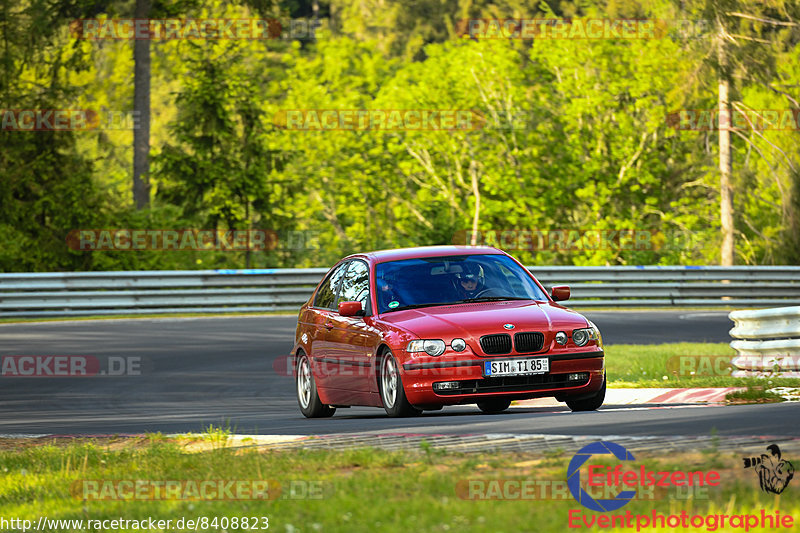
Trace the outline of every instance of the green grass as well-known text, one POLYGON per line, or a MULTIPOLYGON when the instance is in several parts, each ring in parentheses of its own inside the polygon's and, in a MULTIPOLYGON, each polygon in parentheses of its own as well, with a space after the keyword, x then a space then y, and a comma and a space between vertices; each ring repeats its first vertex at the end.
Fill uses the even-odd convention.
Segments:
POLYGON ((745 390, 735 391, 726 395, 726 400, 732 403, 745 403, 749 404, 756 403, 775 403, 785 401, 782 396, 763 387, 749 386, 745 390))
POLYGON ((735 353, 727 343, 675 343, 673 344, 641 345, 614 344, 605 346, 607 372, 609 386, 617 388, 670 387, 676 388, 709 387, 785 386, 792 387, 800 386, 800 379, 772 378, 731 378, 728 363, 735 353))
MULTIPOLYGON (((480 501, 460 498, 457 488, 461 481, 498 479, 563 481, 570 458, 576 450, 563 450, 544 455, 527 453, 455 454, 433 449, 428 445, 417 451, 397 452, 370 449, 280 452, 216 447, 201 453, 186 453, 179 442, 161 437, 75 442, 65 445, 2 442, 0 454, 0 516, 36 520, 43 515, 51 519, 177 518, 268 516, 271 531, 287 532, 294 531, 357 532, 366 531, 429 532, 566 531, 569 509, 582 509, 584 516, 598 516, 577 504, 568 494, 557 500, 502 500, 480 501), (165 501, 83 501, 73 496, 70 487, 78 480, 275 480, 283 487, 295 486, 294 494, 272 500, 206 501, 169 500, 165 501), (313 486, 314 498, 303 498, 304 487, 313 486)), ((710 487, 706 496, 688 499, 669 493, 629 503, 620 512, 647 514, 654 509, 661 513, 753 512, 777 510, 800 517, 800 500, 791 484, 780 498, 760 492, 756 475, 741 468, 741 455, 712 449, 707 453, 647 455, 636 454, 637 462, 653 470, 720 470, 723 483, 718 487, 710 487)))

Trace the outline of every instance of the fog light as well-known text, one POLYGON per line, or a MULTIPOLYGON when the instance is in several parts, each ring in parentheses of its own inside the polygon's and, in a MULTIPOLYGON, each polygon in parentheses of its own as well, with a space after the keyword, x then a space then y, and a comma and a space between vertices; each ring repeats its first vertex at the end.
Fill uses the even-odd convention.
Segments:
POLYGON ((555 338, 556 342, 560 345, 564 345, 566 344, 568 339, 566 333, 562 331, 560 331, 556 333, 555 338))
POLYGON ((588 373, 571 373, 569 374, 568 375, 568 380, 571 381, 580 381, 587 380, 589 376, 588 377, 588 373))
POLYGON ((459 388, 459 382, 455 381, 448 382, 438 382, 433 384, 433 389, 438 391, 443 390, 453 390, 459 388))
POLYGON ((466 348, 466 342, 461 338, 456 338, 452 340, 450 345, 453 350, 457 352, 461 352, 465 350, 466 348))

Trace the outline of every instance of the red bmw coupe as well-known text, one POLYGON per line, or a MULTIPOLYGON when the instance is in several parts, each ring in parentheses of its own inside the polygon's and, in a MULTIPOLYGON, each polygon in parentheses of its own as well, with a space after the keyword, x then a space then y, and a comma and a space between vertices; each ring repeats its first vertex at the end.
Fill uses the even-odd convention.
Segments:
POLYGON ((498 413, 508 408, 512 400, 551 396, 566 403, 572 411, 591 411, 603 405, 606 387, 602 339, 597 327, 583 316, 556 303, 569 298, 569 286, 554 286, 549 293, 524 266, 503 251, 488 247, 434 246, 355 254, 342 259, 329 272, 300 310, 293 356, 299 406, 305 417, 331 417, 337 408, 356 406, 383 407, 390 416, 409 416, 455 404, 475 404, 485 413, 498 413))

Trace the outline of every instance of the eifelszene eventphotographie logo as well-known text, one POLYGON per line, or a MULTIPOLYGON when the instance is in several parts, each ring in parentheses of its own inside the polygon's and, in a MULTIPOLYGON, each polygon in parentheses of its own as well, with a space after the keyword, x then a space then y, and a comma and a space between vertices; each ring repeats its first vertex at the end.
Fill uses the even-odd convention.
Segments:
POLYGON ((612 455, 621 462, 632 462, 636 460, 632 453, 621 445, 608 441, 599 441, 585 446, 578 451, 570 462, 567 472, 567 485, 574 499, 584 507, 593 511, 606 512, 618 510, 637 497, 637 491, 652 488, 661 488, 671 492, 675 500, 693 494, 706 494, 706 487, 716 487, 720 485, 720 473, 714 470, 672 470, 668 471, 652 470, 641 464, 618 464, 612 467, 588 462, 592 457, 600 455, 612 455), (624 488, 612 498, 598 499, 593 498, 586 489, 596 487, 615 488, 624 488), (581 467, 586 469, 587 476, 585 480, 581 480, 581 467))

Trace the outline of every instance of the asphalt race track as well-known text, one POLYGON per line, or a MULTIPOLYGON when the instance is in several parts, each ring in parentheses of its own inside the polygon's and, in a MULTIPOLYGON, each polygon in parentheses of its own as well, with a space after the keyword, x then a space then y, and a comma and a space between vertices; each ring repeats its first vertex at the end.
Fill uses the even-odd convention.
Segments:
MULTIPOLYGON (((709 435, 713 427, 722 435, 800 436, 800 426, 789 421, 800 419, 800 403, 725 407, 715 406, 667 408, 605 405, 600 412, 572 414, 565 408, 520 408, 498 415, 481 415, 475 406, 452 407, 411 419, 388 419, 382 410, 365 408, 340 409, 332 419, 307 420, 298 412, 292 379, 274 369, 274 363, 291 349, 296 322, 294 316, 254 316, 219 318, 114 320, 0 324, 0 356, 19 355, 94 355, 100 360, 110 357, 141 358, 141 375, 120 377, 104 376, 77 378, 51 377, 0 377, 0 434, 118 434, 152 432, 175 433, 204 430, 209 424, 230 426, 237 433, 298 435, 340 433, 401 432, 441 434, 494 433, 539 433, 569 435, 709 435)), ((731 324, 725 312, 586 312, 601 329, 607 343, 653 343, 687 341, 727 342, 731 324)))

